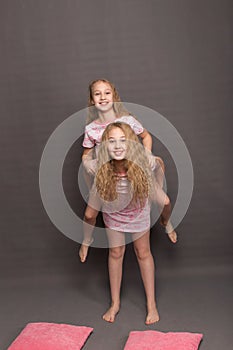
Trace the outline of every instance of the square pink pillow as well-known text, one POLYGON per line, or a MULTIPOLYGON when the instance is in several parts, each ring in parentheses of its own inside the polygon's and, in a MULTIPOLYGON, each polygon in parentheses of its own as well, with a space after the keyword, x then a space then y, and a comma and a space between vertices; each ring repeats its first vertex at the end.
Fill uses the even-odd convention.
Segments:
POLYGON ((124 350, 197 350, 201 341, 203 337, 203 334, 196 333, 180 332, 170 332, 166 333, 157 331, 147 330, 149 331, 134 331, 130 332, 128 339, 125 346, 124 350))
POLYGON ((77 350, 81 349, 85 342, 88 337, 93 330, 93 328, 82 326, 78 326, 65 324, 45 323, 28 323, 22 331, 9 347, 8 350, 73 350, 77 350))

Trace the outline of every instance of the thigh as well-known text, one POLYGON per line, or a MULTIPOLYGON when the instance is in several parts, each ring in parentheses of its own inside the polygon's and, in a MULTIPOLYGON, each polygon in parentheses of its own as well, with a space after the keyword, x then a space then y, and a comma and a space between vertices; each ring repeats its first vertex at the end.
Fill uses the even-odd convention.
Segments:
POLYGON ((90 189, 88 204, 87 209, 91 211, 89 212, 93 211, 93 213, 97 211, 98 212, 100 211, 102 204, 100 199, 97 193, 96 192, 94 185, 91 190, 90 189))
POLYGON ((157 163, 159 166, 158 167, 160 170, 161 171, 164 173, 165 171, 165 165, 163 161, 160 157, 156 156, 155 155, 155 159, 157 163))
POLYGON ((125 246, 125 234, 122 232, 116 231, 109 228, 106 228, 106 231, 108 240, 109 248, 113 248, 123 246, 125 246))
POLYGON ((133 241, 134 247, 137 251, 144 250, 150 250, 150 232, 149 230, 147 231, 142 233, 138 233, 132 234, 133 238, 133 241))

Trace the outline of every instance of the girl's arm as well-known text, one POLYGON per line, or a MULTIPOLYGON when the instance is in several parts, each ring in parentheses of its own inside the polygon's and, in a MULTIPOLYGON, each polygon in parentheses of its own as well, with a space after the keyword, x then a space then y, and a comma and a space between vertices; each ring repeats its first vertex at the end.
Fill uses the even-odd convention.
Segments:
POLYGON ((149 132, 145 129, 144 129, 142 133, 138 135, 142 140, 142 142, 145 148, 151 152, 152 148, 152 138, 149 132))
POLYGON ((91 174, 95 175, 97 160, 95 159, 93 159, 93 155, 94 147, 92 148, 85 148, 83 152, 82 159, 83 165, 87 172, 87 173, 91 173, 91 174))
POLYGON ((146 151, 147 151, 146 153, 148 157, 149 162, 152 169, 154 169, 156 166, 156 162, 155 158, 152 153, 152 138, 149 132, 145 129, 144 129, 142 133, 138 135, 142 140, 143 145, 146 151))
POLYGON ((92 155, 94 148, 94 147, 92 148, 84 148, 84 150, 82 156, 82 161, 84 161, 85 159, 89 159, 91 158, 92 160, 92 155))

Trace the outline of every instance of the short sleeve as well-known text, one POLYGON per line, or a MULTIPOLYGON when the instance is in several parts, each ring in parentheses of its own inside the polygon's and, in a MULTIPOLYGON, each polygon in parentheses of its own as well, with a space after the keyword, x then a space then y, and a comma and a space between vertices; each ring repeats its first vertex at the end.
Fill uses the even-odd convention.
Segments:
POLYGON ((82 146, 86 148, 93 148, 95 146, 95 142, 93 138, 91 137, 87 128, 86 126, 85 128, 84 138, 83 141, 82 146))
POLYGON ((124 116, 118 119, 118 120, 126 123, 130 126, 135 133, 137 135, 141 134, 144 130, 143 126, 142 125, 137 119, 132 116, 124 116))

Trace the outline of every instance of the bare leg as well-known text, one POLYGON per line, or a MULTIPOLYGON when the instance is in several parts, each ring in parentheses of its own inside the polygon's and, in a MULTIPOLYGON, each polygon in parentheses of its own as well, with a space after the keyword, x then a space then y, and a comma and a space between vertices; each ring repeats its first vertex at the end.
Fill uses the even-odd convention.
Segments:
POLYGON ((172 243, 176 243, 177 241, 177 234, 172 225, 169 219, 171 214, 171 205, 169 200, 169 204, 165 205, 162 211, 162 212, 160 220, 161 225, 165 227, 165 230, 168 235, 168 236, 172 243))
POLYGON ((163 160, 159 157, 155 157, 156 163, 157 165, 154 171, 155 177, 160 187, 163 188, 164 179, 165 167, 163 160))
POLYGON ((122 275, 123 257, 124 259, 125 245, 124 234, 119 232, 108 229, 106 228, 110 246, 109 251, 108 265, 109 273, 110 286, 111 296, 111 306, 103 316, 103 319, 108 322, 113 323, 118 312, 120 308, 120 294, 122 275), (115 246, 118 245, 120 246, 115 246))
POLYGON ((85 262, 88 254, 89 247, 93 242, 93 238, 89 239, 91 240, 84 239, 80 247, 79 252, 80 261, 83 263, 85 262))
POLYGON ((178 238, 177 239, 177 234, 172 225, 170 221, 169 220, 165 227, 165 230, 168 236, 172 243, 176 243, 178 238))
POLYGON ((172 225, 169 219, 171 215, 171 206, 169 197, 167 196, 163 190, 163 183, 164 179, 165 167, 163 160, 159 157, 155 157, 158 165, 154 172, 155 173, 155 177, 158 185, 157 185, 155 190, 155 194, 157 198, 156 200, 158 204, 161 209, 161 214, 160 221, 161 225, 165 227, 166 232, 171 242, 176 243, 177 241, 177 234, 172 225))
POLYGON ((139 238, 134 241, 134 249, 136 254, 140 269, 141 275, 143 282, 145 290, 147 305, 147 314, 145 323, 149 325, 159 321, 159 316, 158 311, 156 306, 155 295, 155 276, 154 278, 155 273, 154 260, 150 250, 150 232, 148 231, 143 235, 139 238))
POLYGON ((170 221, 169 220, 169 219, 171 215, 171 206, 170 201, 168 197, 165 193, 162 188, 160 188, 157 182, 154 185, 155 190, 154 193, 154 197, 153 199, 158 206, 160 217, 160 224, 164 227, 169 238, 173 243, 176 243, 177 239, 177 234, 172 226, 170 221))
POLYGON ((84 235, 83 239, 79 252, 80 261, 84 263, 86 260, 89 248, 89 247, 93 241, 92 234, 93 236, 93 231, 98 213, 92 208, 88 206, 87 206, 84 217, 83 225, 84 235))
POLYGON ((93 232, 96 221, 96 218, 98 214, 100 207, 100 203, 97 197, 92 194, 92 192, 90 192, 89 204, 88 205, 85 211, 83 225, 83 230, 84 234, 83 239, 81 246, 79 250, 79 254, 80 260, 81 262, 85 262, 88 254, 89 247, 93 241, 93 232))

